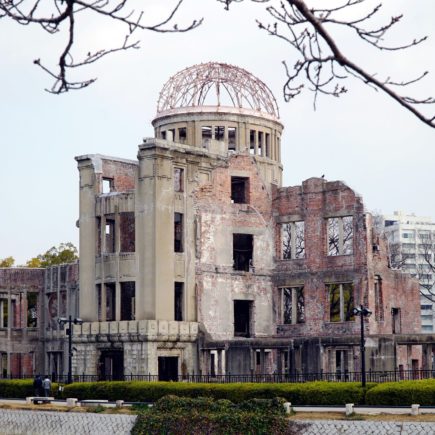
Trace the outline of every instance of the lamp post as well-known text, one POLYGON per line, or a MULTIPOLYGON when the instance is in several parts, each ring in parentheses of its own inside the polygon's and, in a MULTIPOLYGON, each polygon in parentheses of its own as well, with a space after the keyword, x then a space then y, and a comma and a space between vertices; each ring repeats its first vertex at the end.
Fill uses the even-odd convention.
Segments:
POLYGON ((361 358, 361 373, 362 387, 366 387, 366 380, 365 357, 365 348, 364 325, 364 317, 368 317, 373 313, 370 310, 362 305, 358 307, 353 308, 353 315, 360 316, 361 334, 360 340, 361 358))
POLYGON ((73 332, 72 325, 73 323, 79 325, 83 323, 82 319, 78 318, 72 319, 71 315, 67 318, 62 317, 58 318, 58 324, 63 325, 68 324, 68 328, 66 329, 66 333, 68 336, 68 377, 67 382, 68 384, 72 383, 72 356, 73 352, 72 345, 72 340, 73 332))

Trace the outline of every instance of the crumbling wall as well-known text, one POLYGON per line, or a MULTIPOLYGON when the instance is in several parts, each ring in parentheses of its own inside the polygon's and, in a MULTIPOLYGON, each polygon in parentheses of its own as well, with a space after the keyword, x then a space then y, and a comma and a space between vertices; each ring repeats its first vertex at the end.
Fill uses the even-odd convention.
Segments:
POLYGON ((271 204, 271 199, 259 174, 253 158, 245 155, 236 155, 229 159, 227 166, 214 169, 211 182, 202 186, 196 193, 195 205, 199 229, 199 258, 197 262, 197 298, 199 318, 208 333, 215 339, 229 339, 234 337, 235 311, 234 301, 241 300, 250 302, 250 327, 249 336, 265 336, 273 333, 271 302, 271 279, 270 274, 273 267, 273 226, 271 204), (253 245, 252 260, 246 270, 234 270, 233 234, 252 235, 253 245), (234 203, 231 199, 231 177, 244 177, 249 185, 245 203, 234 203))

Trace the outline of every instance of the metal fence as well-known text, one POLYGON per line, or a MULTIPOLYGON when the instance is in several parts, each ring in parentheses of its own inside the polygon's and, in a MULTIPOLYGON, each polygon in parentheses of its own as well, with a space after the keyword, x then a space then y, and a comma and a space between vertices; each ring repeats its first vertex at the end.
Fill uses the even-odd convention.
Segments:
MULTIPOLYGON (((188 374, 164 379, 158 375, 141 375, 125 374, 121 376, 97 375, 90 375, 84 374, 72 376, 73 382, 121 381, 163 381, 186 382, 209 383, 245 383, 249 382, 260 383, 299 383, 315 381, 344 382, 361 382, 361 372, 321 372, 317 373, 270 374, 233 374, 229 373, 224 375, 188 374)), ((407 380, 435 379, 435 370, 409 370, 387 371, 372 371, 370 370, 366 372, 366 381, 378 383, 407 380)), ((52 381, 62 383, 67 383, 67 375, 61 375, 51 374, 49 376, 52 381)), ((21 376, 4 376, 0 379, 33 379, 34 375, 23 375, 21 376)))

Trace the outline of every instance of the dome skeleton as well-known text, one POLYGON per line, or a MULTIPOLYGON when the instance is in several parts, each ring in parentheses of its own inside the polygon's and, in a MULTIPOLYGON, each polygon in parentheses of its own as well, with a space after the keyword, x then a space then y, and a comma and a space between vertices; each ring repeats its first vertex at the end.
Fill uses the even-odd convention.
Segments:
POLYGON ((195 65, 179 72, 170 78, 160 93, 157 108, 157 113, 179 108, 205 106, 206 99, 211 97, 211 89, 215 89, 215 104, 211 104, 218 107, 222 106, 222 95, 226 95, 234 107, 248 109, 263 113, 279 118, 279 110, 275 99, 269 88, 260 80, 242 68, 222 63, 211 62, 205 64, 195 65))

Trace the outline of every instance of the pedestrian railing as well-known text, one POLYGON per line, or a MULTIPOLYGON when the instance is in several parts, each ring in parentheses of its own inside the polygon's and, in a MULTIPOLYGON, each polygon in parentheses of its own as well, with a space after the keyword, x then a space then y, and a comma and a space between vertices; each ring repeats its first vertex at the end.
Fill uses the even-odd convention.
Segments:
MULTIPOLYGON (((308 373, 297 372, 288 374, 259 374, 255 373, 245 374, 233 374, 229 373, 220 375, 214 374, 188 374, 176 376, 165 376, 149 374, 97 375, 79 374, 74 374, 72 377, 73 382, 121 381, 145 381, 149 382, 156 381, 191 382, 202 383, 246 383, 250 382, 259 383, 299 383, 315 381, 342 382, 361 382, 361 372, 330 372, 308 373)), ((408 370, 386 371, 374 371, 370 370, 366 372, 366 381, 378 383, 407 380, 435 379, 435 370, 408 370)), ((68 375, 59 375, 54 373, 49 376, 53 382, 63 383, 67 383, 68 375)), ((33 379, 34 375, 7 376, 3 375, 0 379, 33 379)))

